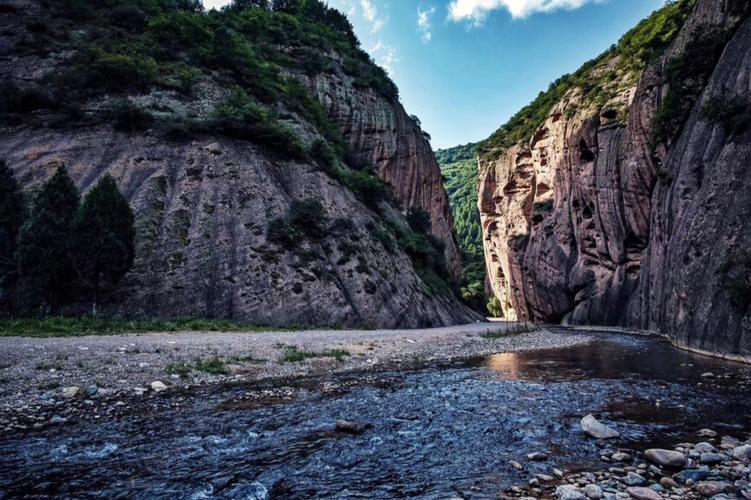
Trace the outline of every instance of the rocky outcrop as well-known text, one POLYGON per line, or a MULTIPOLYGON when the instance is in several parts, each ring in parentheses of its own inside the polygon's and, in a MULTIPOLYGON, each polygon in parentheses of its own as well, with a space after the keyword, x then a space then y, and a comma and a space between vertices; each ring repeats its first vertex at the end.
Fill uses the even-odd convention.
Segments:
MULTIPOLYGON (((384 237, 385 218, 392 224, 406 224, 402 213, 386 204, 374 211, 313 160, 295 159, 284 152, 200 130, 189 134, 170 134, 155 124, 139 130, 121 131, 110 121, 94 119, 112 103, 106 95, 81 106, 85 119, 61 120, 58 112, 38 111, 18 123, 0 123, 0 156, 13 168, 18 179, 31 191, 47 179, 63 163, 80 189, 85 192, 105 174, 113 175, 136 214, 137 248, 135 265, 117 289, 111 290, 103 309, 107 312, 137 317, 195 317, 226 318, 270 325, 308 325, 402 327, 458 324, 479 319, 447 291, 441 292, 427 285, 405 252, 384 237), (294 248, 269 238, 268 231, 277 217, 285 217, 294 201, 312 198, 322 202, 326 236, 319 240, 307 238, 294 242, 294 248)), ((434 232, 443 242, 455 277, 460 270, 447 199, 434 156, 420 130, 397 103, 366 87, 356 87, 338 68, 314 78, 319 99, 352 146, 355 154, 375 161, 383 178, 394 186, 403 208, 423 207, 431 214, 434 232)), ((65 60, 68 54, 16 53, 15 45, 29 37, 24 31, 39 5, 29 1, 0 11, 0 15, 19 29, 0 43, 3 76, 33 85, 65 60)), ((205 77, 196 93, 201 98, 191 102, 163 89, 130 98, 141 106, 169 116, 200 116, 226 97, 228 91, 205 77)), ((315 128, 293 111, 283 110, 280 114, 302 144, 308 146, 319 138, 315 128)))
POLYGON ((727 103, 737 98, 748 103, 751 86, 751 20, 738 21, 734 3, 699 1, 678 37, 662 57, 644 71, 638 83, 600 108, 582 107, 578 91, 572 90, 557 104, 529 143, 508 149, 496 160, 481 159, 480 206, 490 287, 502 303, 507 315, 540 321, 618 325, 663 332, 682 345, 697 349, 746 356, 751 355, 751 319, 748 308, 734 303, 727 278, 728 266, 743 261, 751 236, 751 206, 746 195, 751 184, 751 140, 747 130, 732 135, 722 123, 708 119, 703 110, 716 98, 727 103), (682 52, 693 35, 732 25, 737 28, 677 138, 666 146, 652 147, 652 132, 656 111, 667 91, 665 69, 669 59, 682 52))
POLYGON ((301 74, 295 76, 305 82, 329 112, 329 118, 340 127, 343 135, 357 155, 376 166, 380 177, 393 186, 404 209, 420 208, 430 214, 433 232, 444 243, 447 265, 455 283, 461 282, 462 262, 453 233, 453 221, 448 198, 438 165, 429 142, 415 119, 409 116, 399 102, 386 99, 373 89, 358 87, 352 78, 340 71, 311 77, 301 74))

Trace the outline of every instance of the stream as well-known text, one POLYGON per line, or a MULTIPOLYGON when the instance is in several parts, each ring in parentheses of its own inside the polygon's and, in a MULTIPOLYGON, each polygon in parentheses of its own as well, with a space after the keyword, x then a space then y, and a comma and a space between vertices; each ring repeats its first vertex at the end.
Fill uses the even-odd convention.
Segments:
POLYGON ((746 366, 686 353, 654 338, 602 333, 590 344, 565 349, 501 354, 439 368, 380 373, 356 384, 356 373, 345 391, 323 391, 315 388, 341 382, 342 374, 323 380, 301 382, 289 400, 240 404, 247 386, 221 386, 168 413, 134 415, 100 423, 74 422, 20 436, 0 436, 0 498, 82 497, 91 498, 395 498, 493 498, 510 485, 524 482, 536 473, 550 473, 552 466, 569 470, 601 466, 600 452, 608 448, 637 448, 695 440, 698 429, 706 428, 744 439, 751 428, 751 399, 733 383, 749 374, 746 366), (616 441, 597 441, 584 436, 578 421, 590 412, 622 433, 616 441), (373 426, 361 434, 353 435, 333 430, 337 418, 373 426), (528 462, 527 453, 544 452, 548 460, 528 462), (524 463, 528 470, 519 472, 509 464, 510 459, 524 463), (711 371, 715 378, 701 377, 711 371))

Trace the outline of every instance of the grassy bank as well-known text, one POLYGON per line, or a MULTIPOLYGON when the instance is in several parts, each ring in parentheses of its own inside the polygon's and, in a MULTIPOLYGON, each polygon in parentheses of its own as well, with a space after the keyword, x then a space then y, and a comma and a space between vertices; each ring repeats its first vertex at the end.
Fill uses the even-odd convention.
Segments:
POLYGON ((239 322, 223 320, 191 319, 156 319, 136 320, 108 317, 57 317, 16 319, 6 318, 0 318, 0 337, 4 336, 47 337, 64 337, 90 335, 104 335, 130 333, 196 331, 225 332, 245 332, 280 331, 285 329, 277 327, 258 326, 239 322))

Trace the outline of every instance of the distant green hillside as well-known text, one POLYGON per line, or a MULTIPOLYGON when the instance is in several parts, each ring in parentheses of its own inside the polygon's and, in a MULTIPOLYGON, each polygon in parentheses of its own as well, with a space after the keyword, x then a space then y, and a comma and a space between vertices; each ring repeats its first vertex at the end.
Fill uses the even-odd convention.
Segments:
POLYGON ((484 311, 485 303, 484 289, 485 269, 479 211, 477 207, 478 185, 478 167, 475 155, 476 143, 437 151, 436 156, 442 172, 445 187, 448 193, 454 220, 455 233, 464 259, 464 279, 462 285, 462 297, 476 309, 484 311))

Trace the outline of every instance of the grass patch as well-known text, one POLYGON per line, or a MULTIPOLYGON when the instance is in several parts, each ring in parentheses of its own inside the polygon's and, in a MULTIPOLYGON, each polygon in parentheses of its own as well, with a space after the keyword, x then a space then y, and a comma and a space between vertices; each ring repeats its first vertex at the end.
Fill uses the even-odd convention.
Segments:
POLYGON ((526 324, 521 324, 512 326, 511 328, 498 330, 492 330, 482 334, 482 338, 487 339, 500 339, 531 332, 536 330, 536 328, 525 323, 526 324))
POLYGON ((335 358, 337 362, 341 362, 346 357, 350 356, 349 351, 338 349, 327 350, 319 352, 302 350, 295 346, 284 346, 284 353, 281 359, 281 362, 286 363, 292 363, 304 361, 304 360, 314 358, 331 357, 335 358))
POLYGON ((272 330, 277 331, 285 329, 280 328, 266 327, 225 320, 187 319, 170 319, 131 320, 109 317, 70 317, 52 316, 43 318, 25 318, 21 319, 7 318, 0 318, 0 337, 14 336, 37 337, 68 337, 90 335, 112 335, 126 333, 170 332, 191 331, 234 332, 259 332, 272 330))

